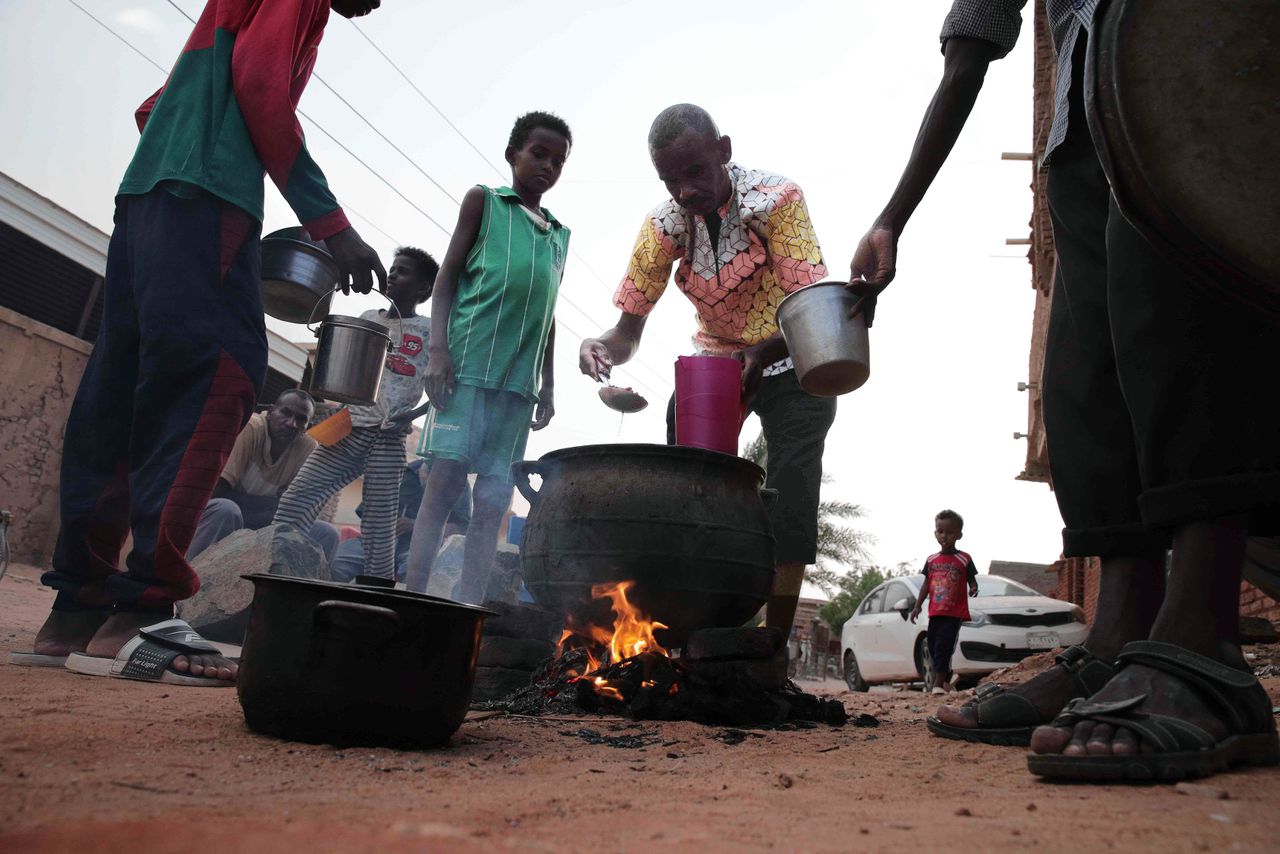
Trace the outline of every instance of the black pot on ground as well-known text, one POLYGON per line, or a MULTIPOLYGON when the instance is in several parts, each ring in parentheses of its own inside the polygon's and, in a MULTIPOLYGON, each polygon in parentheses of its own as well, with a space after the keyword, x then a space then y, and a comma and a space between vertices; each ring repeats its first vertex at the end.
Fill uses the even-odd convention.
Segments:
POLYGON ((470 700, 483 621, 490 611, 404 591, 362 584, 339 584, 263 574, 244 575, 255 586, 237 683, 239 697, 248 727, 261 733, 304 742, 407 748, 429 747, 447 742, 463 720, 470 700))
POLYGON ((777 494, 763 488, 765 471, 743 458, 695 448, 659 445, 621 444, 573 447, 548 453, 537 461, 514 464, 515 483, 532 507, 523 533, 522 560, 526 585, 539 604, 562 613, 583 614, 595 583, 634 581, 627 598, 649 617, 670 627, 656 636, 667 646, 680 646, 691 629, 738 626, 753 616, 765 602, 774 578, 774 539, 766 506, 777 494), (542 486, 535 491, 528 479, 531 474, 542 475, 542 486))

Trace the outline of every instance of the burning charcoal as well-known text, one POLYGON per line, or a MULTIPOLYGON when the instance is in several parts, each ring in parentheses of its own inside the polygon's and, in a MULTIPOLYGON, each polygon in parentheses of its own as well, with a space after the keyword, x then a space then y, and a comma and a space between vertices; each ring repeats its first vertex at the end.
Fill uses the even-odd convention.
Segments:
POLYGON ((777 628, 712 628, 691 632, 683 651, 683 659, 702 661, 714 661, 736 659, 770 659, 783 650, 783 633, 777 628))
POLYGON ((554 653, 555 645, 551 641, 530 640, 507 637, 484 636, 481 640, 477 661, 480 666, 519 669, 528 672, 538 668, 554 653))

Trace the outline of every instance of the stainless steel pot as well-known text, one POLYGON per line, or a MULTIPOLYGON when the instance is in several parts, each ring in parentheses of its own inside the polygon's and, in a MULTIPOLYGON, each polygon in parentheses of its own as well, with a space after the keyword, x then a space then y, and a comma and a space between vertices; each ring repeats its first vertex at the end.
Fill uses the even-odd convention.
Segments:
MULTIPOLYGON (((358 405, 371 405, 376 401, 387 353, 395 346, 393 340, 383 324, 360 318, 342 315, 328 315, 317 329, 310 325, 312 317, 305 318, 307 324, 318 340, 310 391, 315 396, 323 399, 358 405)), ((312 312, 321 305, 317 301, 312 312)), ((394 311, 395 303, 389 300, 394 311)))
POLYGON ((342 315, 328 315, 315 332, 318 342, 310 390, 314 396, 328 400, 357 405, 373 405, 377 398, 382 372, 391 343, 391 338, 385 327, 375 322, 342 315))
POLYGON ((777 319, 794 363, 800 385, 808 393, 816 396, 833 397, 855 390, 865 383, 869 376, 869 338, 863 316, 848 320, 848 312, 857 302, 857 297, 846 289, 845 283, 832 281, 811 285, 789 295, 778 306, 777 319))
POLYGON ((275 231, 263 238, 261 244, 261 270, 263 307, 268 315, 290 322, 303 323, 308 321, 319 301, 322 313, 327 313, 332 293, 340 278, 340 270, 322 243, 312 240, 301 227, 294 227, 275 231))

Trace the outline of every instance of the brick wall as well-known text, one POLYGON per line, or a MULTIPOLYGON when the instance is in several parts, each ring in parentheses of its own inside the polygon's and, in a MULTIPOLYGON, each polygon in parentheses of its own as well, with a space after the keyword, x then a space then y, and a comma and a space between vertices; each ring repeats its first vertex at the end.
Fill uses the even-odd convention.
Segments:
POLYGON ((1267 619, 1273 622, 1280 622, 1280 603, 1269 597, 1260 590, 1247 582, 1242 581, 1241 586, 1240 609, 1241 616, 1260 617, 1267 619))
MULTIPOLYGON (((1060 559, 1052 565, 1058 579, 1056 587, 1050 595, 1054 598, 1075 603, 1084 607, 1087 622, 1091 624, 1096 611, 1100 574, 1100 561, 1096 558, 1060 559)), ((1241 616, 1261 617, 1274 622, 1280 622, 1280 603, 1266 595, 1248 582, 1241 582, 1240 611, 1241 616)))

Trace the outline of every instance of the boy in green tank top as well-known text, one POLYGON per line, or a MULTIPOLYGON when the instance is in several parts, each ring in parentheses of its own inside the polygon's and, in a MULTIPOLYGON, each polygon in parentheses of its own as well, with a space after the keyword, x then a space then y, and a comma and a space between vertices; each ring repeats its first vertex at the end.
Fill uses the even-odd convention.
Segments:
POLYGON ((472 516, 464 550, 463 573, 455 599, 477 604, 482 602, 496 551, 499 526, 512 498, 511 463, 523 459, 529 431, 545 428, 554 413, 553 386, 554 311, 571 232, 540 204, 542 196, 557 182, 572 144, 571 130, 561 118, 541 111, 522 115, 513 126, 505 156, 512 169, 511 187, 474 186, 462 200, 458 223, 438 275, 434 292, 426 390, 432 406, 418 452, 431 460, 431 471, 414 526, 405 579, 408 589, 425 593, 448 514, 465 486, 468 473, 476 473, 472 516))

